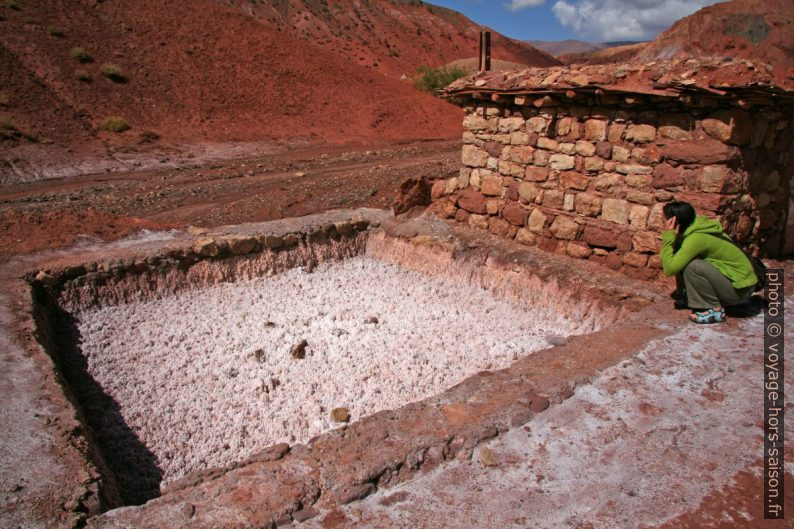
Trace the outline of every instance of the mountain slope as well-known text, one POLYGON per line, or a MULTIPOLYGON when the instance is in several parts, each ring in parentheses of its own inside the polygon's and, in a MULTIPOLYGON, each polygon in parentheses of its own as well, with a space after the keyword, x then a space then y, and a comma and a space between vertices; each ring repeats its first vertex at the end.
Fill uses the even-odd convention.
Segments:
POLYGON ((733 0, 706 7, 687 17, 681 19, 649 43, 576 54, 560 57, 565 64, 598 64, 616 62, 633 62, 642 63, 663 59, 708 56, 727 56, 758 60, 771 64, 781 71, 794 67, 794 0, 733 0))
POLYGON ((636 57, 638 61, 695 56, 718 56, 723 55, 760 60, 785 69, 794 67, 794 2, 790 0, 734 0, 704 8, 693 14, 678 21, 638 53, 636 57))
MULTIPOLYGON (((304 41, 334 52, 356 64, 395 76, 412 75, 419 65, 439 66, 455 60, 478 56, 479 47, 479 31, 487 28, 478 25, 456 11, 417 0, 218 0, 304 41)), ((552 56, 523 42, 507 38, 492 31, 492 58, 533 66, 548 66, 559 64, 552 56)))
MULTIPOLYGON (((135 2, 67 0, 16 3, 17 8, 0 7, 0 67, 0 119, 46 143, 50 141, 82 144, 92 138, 119 141, 150 129, 169 140, 187 142, 203 140, 222 141, 248 141, 285 138, 316 142, 375 142, 456 137, 460 131, 460 110, 434 97, 417 91, 408 84, 359 67, 323 48, 312 46, 239 11, 211 0, 140 0, 135 2), (133 128, 120 136, 96 130, 104 118, 121 115, 133 128), (116 65, 128 79, 120 84, 104 77, 100 71, 105 64, 116 65), (72 48, 82 47, 94 60, 83 65, 69 55, 72 48), (77 80, 74 73, 83 69, 92 79, 88 82, 77 80)), ((13 146, 0 140, 0 150, 13 146)))

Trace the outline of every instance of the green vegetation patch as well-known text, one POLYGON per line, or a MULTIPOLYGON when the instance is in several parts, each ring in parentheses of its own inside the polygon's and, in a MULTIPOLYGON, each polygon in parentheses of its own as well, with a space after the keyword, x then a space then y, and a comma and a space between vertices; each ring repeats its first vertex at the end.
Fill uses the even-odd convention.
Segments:
POLYGON ((130 129, 131 128, 127 121, 123 117, 119 116, 111 116, 102 121, 100 125, 100 128, 107 131, 117 133, 121 133, 130 129))
POLYGON ((118 66, 108 63, 101 65, 100 71, 103 76, 114 82, 119 83, 125 83, 128 81, 128 77, 124 73, 118 66))
POLYGON ((764 17, 759 14, 746 13, 742 14, 734 14, 728 15, 724 22, 723 34, 740 36, 745 38, 757 46, 767 37, 769 29, 764 17))
POLYGON ((57 26, 51 25, 47 27, 47 31, 50 35, 58 38, 62 38, 65 37, 65 33, 63 29, 57 26))
POLYGON ((70 56, 77 61, 83 64, 89 63, 93 62, 93 58, 84 48, 80 47, 73 47, 70 51, 70 56))
POLYGON ((78 69, 74 72, 73 76, 75 80, 86 83, 92 82, 92 78, 91 74, 87 71, 83 69, 78 69))
POLYGON ((420 66, 417 70, 417 74, 413 81, 414 88, 429 92, 434 92, 448 85, 458 79, 467 75, 466 69, 456 66, 445 66, 438 68, 434 68, 427 66, 420 66))

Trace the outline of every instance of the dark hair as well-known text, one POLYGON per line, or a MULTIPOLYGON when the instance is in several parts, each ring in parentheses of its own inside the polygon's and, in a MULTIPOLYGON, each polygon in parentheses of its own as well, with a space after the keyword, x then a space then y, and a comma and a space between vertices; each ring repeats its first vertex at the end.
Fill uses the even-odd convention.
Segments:
POLYGON ((677 219, 678 233, 682 234, 692 223, 694 220, 696 215, 693 206, 687 202, 679 201, 674 201, 666 204, 663 208, 664 215, 667 219, 674 217, 677 219))

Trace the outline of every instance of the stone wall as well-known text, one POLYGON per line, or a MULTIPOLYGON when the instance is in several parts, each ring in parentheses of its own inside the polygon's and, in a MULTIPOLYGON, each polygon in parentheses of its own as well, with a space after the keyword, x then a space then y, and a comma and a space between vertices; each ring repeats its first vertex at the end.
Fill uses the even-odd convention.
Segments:
POLYGON ((460 175, 434 184, 432 195, 435 214, 551 251, 597 261, 637 278, 658 275, 662 206, 673 199, 691 202, 699 213, 721 219, 727 231, 750 249, 772 257, 783 252, 794 158, 792 154, 794 127, 791 115, 773 108, 746 110, 728 107, 712 100, 691 106, 677 99, 664 105, 646 98, 611 96, 612 105, 587 104, 565 103, 566 96, 516 97, 466 106, 460 175))

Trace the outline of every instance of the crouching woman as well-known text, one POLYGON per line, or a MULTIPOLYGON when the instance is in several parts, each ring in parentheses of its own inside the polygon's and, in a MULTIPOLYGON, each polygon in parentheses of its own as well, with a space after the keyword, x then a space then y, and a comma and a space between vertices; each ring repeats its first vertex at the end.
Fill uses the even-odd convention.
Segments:
POLYGON ((752 265, 741 249, 725 234, 719 221, 696 215, 693 206, 686 202, 670 202, 664 206, 665 230, 662 234, 661 261, 664 273, 668 276, 676 276, 677 282, 678 303, 683 303, 692 310, 690 320, 696 323, 717 323, 726 321, 725 307, 743 304, 750 299, 757 281, 752 265))

